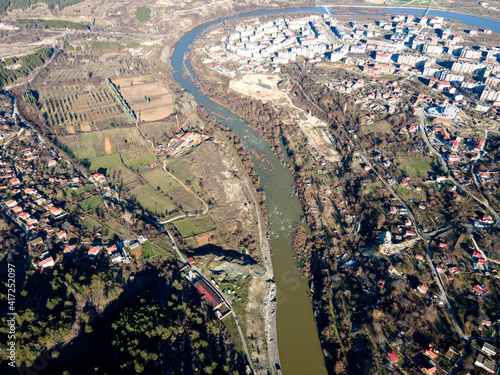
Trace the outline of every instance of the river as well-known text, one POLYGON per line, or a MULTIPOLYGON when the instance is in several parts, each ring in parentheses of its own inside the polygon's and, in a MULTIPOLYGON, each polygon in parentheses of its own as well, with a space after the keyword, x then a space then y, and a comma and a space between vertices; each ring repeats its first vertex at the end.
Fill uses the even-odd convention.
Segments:
MULTIPOLYGON (((311 303, 308 296, 308 280, 300 277, 291 249, 291 233, 293 223, 299 222, 303 212, 298 198, 291 194, 293 190, 293 174, 282 166, 265 140, 237 116, 223 107, 210 100, 208 96, 201 94, 194 84, 182 76, 184 54, 189 51, 189 47, 200 33, 211 25, 230 19, 276 13, 307 12, 326 12, 325 8, 294 8, 296 9, 251 12, 232 17, 222 18, 199 26, 184 35, 176 45, 171 60, 175 78, 182 88, 193 94, 196 102, 209 110, 226 116, 225 121, 218 117, 213 117, 218 121, 239 135, 248 151, 253 148, 259 153, 263 153, 272 165, 272 169, 267 166, 263 166, 252 156, 256 171, 260 178, 266 195, 266 204, 271 232, 271 247, 273 255, 272 261, 278 292, 277 323, 278 341, 282 370, 285 375, 327 374, 311 303)), ((469 15, 435 11, 430 11, 429 15, 457 19, 468 25, 489 28, 496 32, 500 32, 500 23, 469 15)), ((403 8, 387 9, 391 13, 408 13, 420 15, 426 10, 403 8)))

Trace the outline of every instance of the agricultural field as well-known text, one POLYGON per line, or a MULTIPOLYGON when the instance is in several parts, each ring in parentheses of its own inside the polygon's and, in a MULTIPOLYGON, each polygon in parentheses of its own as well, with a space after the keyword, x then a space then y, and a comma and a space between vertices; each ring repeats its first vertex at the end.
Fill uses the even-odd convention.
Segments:
POLYGON ((150 164, 155 163, 156 159, 155 155, 153 154, 146 154, 148 155, 141 156, 135 159, 133 159, 127 162, 125 162, 125 166, 133 170, 137 170, 141 167, 143 167, 150 164))
POLYGON ((177 182, 160 168, 156 168, 142 173, 143 178, 154 188, 160 191, 171 199, 183 212, 195 212, 203 210, 202 202, 194 196, 177 182))
POLYGON ((102 62, 89 62, 85 64, 79 64, 77 70, 73 67, 56 69, 51 68, 43 78, 43 85, 38 85, 40 95, 44 98, 66 96, 70 95, 76 90, 70 85, 61 86, 61 82, 72 82, 70 83, 82 82, 87 83, 89 76, 103 80, 115 74, 116 69, 116 65, 112 64, 106 64, 102 62), (56 86, 58 90, 54 90, 52 86, 56 86))
POLYGON ((141 121, 155 121, 163 119, 171 115, 174 111, 174 99, 168 88, 162 83, 157 81, 151 76, 145 76, 143 77, 117 78, 113 79, 113 83, 118 87, 121 94, 127 103, 141 121))
POLYGON ((83 93, 74 93, 70 95, 53 97, 49 97, 42 101, 42 109, 48 125, 56 129, 61 129, 63 133, 87 132, 95 130, 105 129, 132 123, 127 113, 128 109, 123 107, 113 94, 107 87, 102 86, 83 93))
POLYGON ((170 215, 174 211, 178 210, 177 206, 168 198, 160 194, 154 189, 150 185, 145 185, 134 189, 129 193, 135 198, 138 203, 148 211, 163 217, 170 215))
POLYGON ((159 188, 161 192, 165 194, 180 187, 179 183, 171 177, 160 168, 154 168, 156 169, 149 170, 141 174, 144 179, 154 188, 159 188))
POLYGON ((100 157, 92 160, 91 163, 89 170, 92 172, 98 171, 100 168, 105 169, 108 171, 112 170, 116 170, 120 168, 122 164, 121 161, 119 154, 115 153, 110 155, 100 157))
POLYGON ((203 218, 197 219, 179 221, 174 223, 174 225, 179 233, 184 238, 193 236, 213 230, 215 228, 215 224, 213 220, 208 216, 203 218))
POLYGON ((191 172, 191 168, 189 162, 185 156, 181 156, 170 162, 167 165, 167 170, 174 174, 177 178, 185 183, 189 180, 192 181, 193 175, 191 172))
POLYGON ((75 135, 70 135, 59 138, 74 154, 77 159, 82 160, 88 159, 91 163, 90 170, 95 171, 101 168, 105 168, 109 171, 114 170, 123 170, 124 182, 127 183, 136 179, 132 172, 126 173, 123 164, 132 169, 137 170, 138 168, 155 162, 155 157, 151 152, 151 148, 141 135, 137 127, 131 128, 118 128, 75 135))
MULTIPOLYGON (((205 198, 210 206, 210 216, 216 225, 216 237, 219 244, 225 248, 237 248, 241 243, 235 241, 234 233, 243 233, 242 237, 249 236, 257 238, 255 231, 255 208, 249 196, 249 192, 242 178, 244 169, 233 147, 222 133, 216 133, 214 139, 203 142, 190 152, 179 157, 167 164, 166 168, 180 180, 191 186, 200 196, 205 198), (236 173, 228 173, 229 169, 236 173)), ((194 238, 189 238, 192 247, 197 247, 194 238)), ((178 201, 172 198, 177 204, 178 201)))

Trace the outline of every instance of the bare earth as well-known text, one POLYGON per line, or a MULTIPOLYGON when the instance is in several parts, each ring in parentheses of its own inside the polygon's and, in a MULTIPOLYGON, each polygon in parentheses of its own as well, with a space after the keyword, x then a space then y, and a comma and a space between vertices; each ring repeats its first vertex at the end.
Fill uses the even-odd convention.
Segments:
POLYGON ((302 113, 300 117, 307 116, 305 120, 300 118, 296 119, 297 124, 304 133, 308 140, 308 142, 319 154, 324 156, 328 160, 332 162, 339 161, 339 154, 334 150, 330 141, 325 133, 326 125, 320 121, 316 117, 302 113))
POLYGON ((211 231, 211 232, 204 233, 196 236, 194 238, 198 247, 200 247, 209 244, 217 244, 217 241, 215 235, 215 231, 211 231))
POLYGON ((113 79, 113 83, 120 87, 120 92, 125 100, 136 114, 143 121, 157 121, 169 116, 174 112, 174 104, 172 95, 166 86, 159 82, 148 83, 143 77, 131 77, 127 78, 117 78, 113 79), (144 98, 150 98, 149 104, 144 98))
POLYGON ((81 130, 85 132, 89 132, 93 130, 92 129, 91 126, 87 123, 82 123, 80 126, 81 130))
POLYGON ((265 102, 270 101, 286 99, 286 95, 283 93, 277 90, 277 83, 281 80, 278 76, 263 74, 248 74, 241 79, 231 80, 229 87, 234 90, 243 95, 259 99, 265 102), (260 85, 265 85, 271 87, 270 89, 260 85))
POLYGON ((108 155, 113 153, 114 151, 113 143, 111 138, 112 137, 108 136, 104 138, 105 153, 108 155))

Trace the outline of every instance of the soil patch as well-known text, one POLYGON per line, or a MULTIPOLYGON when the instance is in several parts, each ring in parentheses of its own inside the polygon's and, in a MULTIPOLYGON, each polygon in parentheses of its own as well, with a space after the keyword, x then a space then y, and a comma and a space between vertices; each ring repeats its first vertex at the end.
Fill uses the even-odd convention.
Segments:
POLYGON ((142 121, 156 121, 167 117, 174 112, 174 104, 173 97, 166 86, 159 82, 147 82, 144 77, 131 77, 127 78, 117 78, 113 79, 113 83, 120 87, 120 92, 125 100, 140 119, 142 121))
POLYGON ((111 136, 106 136, 104 140, 105 152, 108 155, 114 153, 114 149, 112 141, 111 136))

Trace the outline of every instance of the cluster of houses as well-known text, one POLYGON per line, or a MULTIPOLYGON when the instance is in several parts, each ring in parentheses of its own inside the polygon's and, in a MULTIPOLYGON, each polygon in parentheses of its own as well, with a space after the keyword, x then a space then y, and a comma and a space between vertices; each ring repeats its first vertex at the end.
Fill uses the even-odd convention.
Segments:
POLYGON ((188 149, 197 145, 202 142, 206 137, 197 133, 189 132, 185 132, 184 134, 177 136, 173 137, 169 140, 167 144, 167 148, 163 150, 158 150, 163 154, 164 153, 169 156, 173 156, 180 155, 188 149))
MULTIPOLYGON (((500 48, 491 48, 464 45, 463 35, 457 32, 452 33, 450 28, 442 17, 419 17, 398 15, 392 16, 392 22, 381 21, 360 26, 357 21, 341 22, 330 15, 314 16, 291 19, 283 18, 264 23, 254 20, 250 25, 239 24, 234 27, 234 33, 220 37, 220 43, 212 46, 207 50, 208 56, 204 63, 211 64, 211 68, 231 77, 236 76, 237 72, 221 65, 227 62, 235 62, 242 73, 271 70, 279 66, 303 58, 312 62, 343 60, 344 64, 359 66, 369 75, 408 74, 429 78, 429 85, 437 90, 446 92, 453 100, 453 104, 460 105, 468 104, 464 96, 465 91, 477 94, 475 109, 482 111, 488 110, 493 106, 500 106, 500 92, 495 89, 500 82, 500 65, 497 60, 500 55, 500 48), (388 40, 381 38, 389 32, 393 32, 388 40), (441 63, 437 65, 437 58, 441 63)), ((490 29, 483 29, 483 33, 491 33, 490 29)), ((443 116, 437 109, 435 114, 443 116)))
POLYGON ((72 191, 80 190, 84 196, 93 194, 81 189, 89 183, 99 186, 106 183, 106 177, 98 172, 89 176, 88 180, 67 163, 60 163, 60 158, 55 150, 50 150, 40 141, 35 133, 29 133, 21 137, 8 148, 2 148, 0 158, 0 209, 10 220, 27 233, 29 252, 34 258, 33 265, 42 269, 52 267, 66 255, 74 253, 78 250, 86 251, 89 258, 94 259, 103 249, 111 262, 128 262, 129 258, 120 243, 94 244, 88 239, 81 238, 80 226, 69 213, 66 199, 59 200, 56 196, 62 190, 68 195, 72 191))

